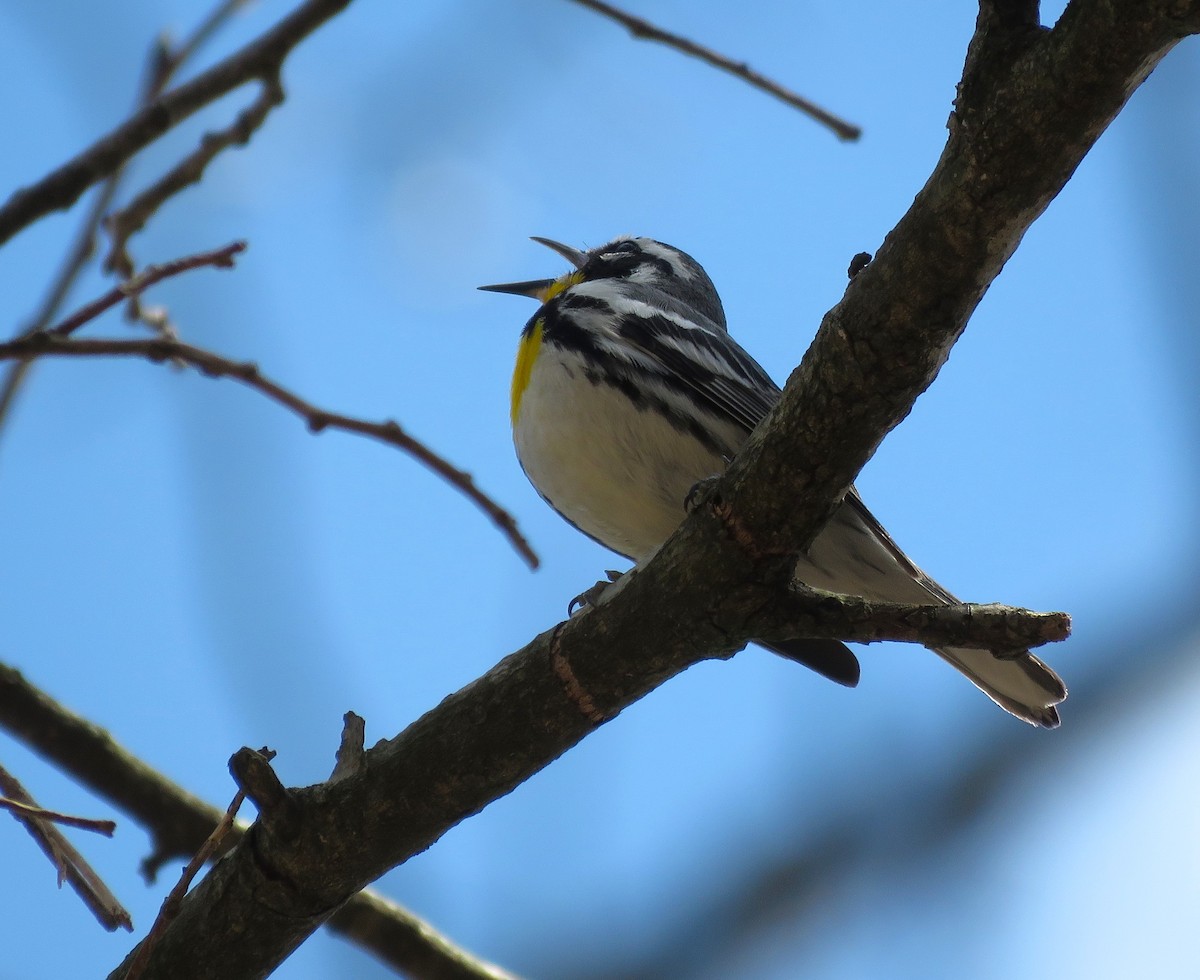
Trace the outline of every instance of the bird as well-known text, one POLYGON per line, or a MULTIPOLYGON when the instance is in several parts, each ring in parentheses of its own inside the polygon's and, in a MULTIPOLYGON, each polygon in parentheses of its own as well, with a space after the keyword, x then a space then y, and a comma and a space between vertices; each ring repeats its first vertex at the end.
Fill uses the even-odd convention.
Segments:
MULTIPOLYGON (((565 520, 604 546, 638 565, 649 559, 684 519, 686 497, 704 480, 722 472, 781 396, 780 388, 730 334, 717 288, 700 264, 686 252, 651 238, 626 235, 586 251, 544 237, 532 238, 570 262, 571 270, 554 278, 481 286, 482 290, 526 296, 541 304, 521 332, 511 386, 510 414, 517 459, 536 491, 565 520)), ((911 561, 867 508, 853 485, 805 554, 798 557, 794 579, 809 587, 881 601, 948 605, 959 601, 911 561)), ((1032 725, 1054 729, 1060 722, 1057 706, 1068 694, 1060 677, 1029 651, 1003 653, 959 647, 932 648, 1005 711, 1032 725)), ((800 640, 763 645, 847 687, 859 683, 859 661, 844 644, 829 640, 800 640)))

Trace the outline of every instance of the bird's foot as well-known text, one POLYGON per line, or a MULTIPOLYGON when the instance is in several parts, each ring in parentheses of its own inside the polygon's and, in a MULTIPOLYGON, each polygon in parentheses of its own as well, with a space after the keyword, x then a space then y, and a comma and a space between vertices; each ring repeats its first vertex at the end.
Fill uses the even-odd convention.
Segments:
POLYGON ((691 514, 705 504, 711 496, 720 477, 718 473, 696 482, 690 489, 684 499, 684 509, 687 514, 691 514))
POLYGON ((568 605, 568 616, 573 616, 581 613, 597 604, 603 594, 622 577, 622 573, 614 570, 605 570, 606 579, 598 581, 592 586, 573 598, 568 605))

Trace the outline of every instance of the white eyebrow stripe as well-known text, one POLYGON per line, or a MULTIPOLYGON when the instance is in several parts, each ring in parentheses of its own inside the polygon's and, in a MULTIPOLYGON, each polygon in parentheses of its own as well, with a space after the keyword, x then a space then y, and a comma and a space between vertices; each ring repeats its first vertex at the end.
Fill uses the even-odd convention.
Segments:
POLYGON ((695 277, 694 270, 688 267, 680 260, 679 253, 675 250, 667 247, 658 242, 651 239, 642 238, 635 240, 644 253, 668 263, 675 274, 682 279, 689 280, 695 277))

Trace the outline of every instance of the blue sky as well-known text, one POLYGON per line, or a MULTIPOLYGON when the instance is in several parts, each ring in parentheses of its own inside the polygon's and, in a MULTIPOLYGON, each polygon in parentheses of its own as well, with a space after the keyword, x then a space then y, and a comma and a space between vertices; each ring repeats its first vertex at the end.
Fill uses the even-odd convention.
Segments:
MULTIPOLYGON (((345 710, 365 716, 371 741, 393 733, 563 616, 567 601, 617 560, 560 521, 526 484, 511 450, 506 399, 516 337, 533 304, 474 290, 483 283, 556 275, 563 263, 527 235, 592 246, 629 231, 683 246, 710 271, 737 337, 780 382, 800 359, 822 315, 842 294, 849 257, 878 247, 937 161, 973 18, 972 4, 932 3, 919 24, 902 5, 770 2, 749 7, 646 0, 630 9, 750 63, 865 127, 861 143, 843 144, 791 110, 689 59, 641 42, 569 2, 359 3, 297 51, 284 73, 289 99, 247 149, 227 154, 132 243, 140 261, 159 261, 245 237, 251 245, 235 272, 200 271, 157 288, 187 340, 245 359, 329 409, 400 422, 465 469, 514 513, 544 561, 532 574, 471 504, 396 451, 334 432, 313 438, 293 417, 236 386, 141 363, 39 364, 0 443, 2 658, 193 791, 222 806, 234 792, 224 763, 241 744, 274 746, 283 779, 302 784, 327 777, 345 710)), ((1197 903, 1193 765, 1200 673, 1191 663, 1196 576, 1195 241, 1198 53, 1183 43, 1132 101, 996 280, 938 380, 864 470, 858 485, 872 508, 920 565, 964 598, 1071 611, 1076 637, 1046 653, 1072 689, 1058 733, 1027 731, 919 647, 866 648, 862 686, 846 692, 757 650, 686 672, 381 883, 382 889, 472 949, 529 976, 603 976, 675 943, 675 976, 1001 977, 1040 962, 1065 977, 1196 974, 1198 956, 1180 917, 1197 903), (943 800, 955 772, 1012 755, 963 831, 941 809, 971 805, 971 787, 943 800), (832 875, 793 863, 841 826, 850 838, 832 875)), ((152 32, 189 29, 207 9, 202 2, 47 3, 0 7, 0 125, 20 150, 0 156, 3 188, 26 184, 123 118, 152 32)), ((11 934, 0 979, 90 974, 118 963, 130 940, 100 932, 14 823, 0 834, 8 887, 0 901, 11 934)), ((35 307, 78 217, 71 213, 30 229, 0 254, 0 290, 13 331, 35 307)), ((145 930, 170 881, 147 890, 134 873, 145 835, 124 821, 114 842, 83 839, 84 849, 145 930)), ((101 816, 109 811, 3 738, 2 759, 45 805, 101 816)), ((317 936, 278 971, 281 978, 386 975, 340 942, 317 936)), ((140 188, 248 99, 237 93, 138 158, 130 184, 140 188)), ((230 27, 208 56, 232 49, 289 8, 261 2, 230 27)), ((112 315, 88 330, 121 336, 129 328, 112 315)), ((103 288, 93 273, 74 301, 103 288)))

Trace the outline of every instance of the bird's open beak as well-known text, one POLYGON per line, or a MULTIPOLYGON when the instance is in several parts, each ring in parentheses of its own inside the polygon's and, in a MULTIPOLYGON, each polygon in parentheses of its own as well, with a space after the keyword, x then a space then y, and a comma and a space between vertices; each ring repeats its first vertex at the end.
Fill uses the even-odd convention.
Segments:
POLYGON ((480 290, 526 296, 544 302, 547 292, 556 280, 552 279, 537 280, 479 286, 480 290))
MULTIPOLYGON (((556 278, 479 286, 480 290, 526 296, 545 303, 551 287, 560 280, 556 278)), ((547 238, 531 236, 532 240, 544 245, 568 260, 578 271, 587 261, 587 254, 572 247, 547 238)))
POLYGON ((576 269, 580 269, 587 263, 587 254, 568 245, 547 238, 536 236, 530 236, 532 240, 549 248, 568 260, 576 269))

